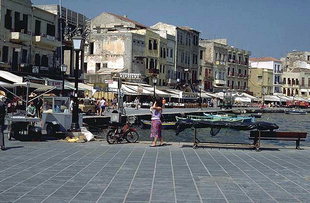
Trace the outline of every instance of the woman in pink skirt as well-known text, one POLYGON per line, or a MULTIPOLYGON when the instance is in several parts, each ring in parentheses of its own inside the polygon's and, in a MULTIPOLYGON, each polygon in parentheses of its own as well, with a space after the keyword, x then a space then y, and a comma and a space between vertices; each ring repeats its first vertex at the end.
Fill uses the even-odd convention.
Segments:
POLYGON ((154 103, 152 107, 150 109, 152 113, 151 124, 151 133, 150 137, 154 139, 153 140, 151 147, 155 147, 159 138, 160 142, 160 146, 163 145, 163 138, 161 133, 162 125, 161 119, 162 111, 162 101, 161 99, 157 99, 154 103))

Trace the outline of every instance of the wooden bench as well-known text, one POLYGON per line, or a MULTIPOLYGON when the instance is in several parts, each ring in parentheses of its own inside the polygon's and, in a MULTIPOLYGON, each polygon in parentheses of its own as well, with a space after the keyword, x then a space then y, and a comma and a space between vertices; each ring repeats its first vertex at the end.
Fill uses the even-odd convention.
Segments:
POLYGON ((300 141, 305 141, 307 136, 307 132, 287 132, 269 131, 252 131, 251 130, 249 139, 252 140, 254 140, 253 145, 255 146, 256 150, 259 150, 260 146, 260 140, 273 140, 292 141, 296 141, 296 149, 300 149, 300 141))

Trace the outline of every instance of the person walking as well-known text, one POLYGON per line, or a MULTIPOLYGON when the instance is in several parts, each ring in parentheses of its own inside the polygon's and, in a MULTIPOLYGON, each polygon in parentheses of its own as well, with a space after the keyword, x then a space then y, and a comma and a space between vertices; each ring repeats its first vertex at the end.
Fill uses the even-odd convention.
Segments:
POLYGON ((100 116, 103 116, 104 114, 105 109, 106 105, 106 102, 103 96, 102 99, 100 101, 100 116))
POLYGON ((1 150, 5 150, 4 135, 3 130, 4 132, 4 124, 5 120, 6 110, 5 104, 6 96, 5 92, 1 91, 0 92, 0 144, 1 150))
POLYGON ((162 146, 164 144, 163 141, 162 132, 161 134, 162 126, 161 118, 162 112, 162 101, 161 99, 157 99, 153 104, 151 108, 150 109, 152 113, 151 124, 151 132, 150 137, 153 138, 153 143, 152 141, 151 147, 156 147, 157 145, 157 141, 160 140, 160 145, 158 146, 162 146))
POLYGON ((138 97, 136 97, 134 101, 135 105, 135 109, 138 110, 139 108, 139 102, 140 104, 138 97))

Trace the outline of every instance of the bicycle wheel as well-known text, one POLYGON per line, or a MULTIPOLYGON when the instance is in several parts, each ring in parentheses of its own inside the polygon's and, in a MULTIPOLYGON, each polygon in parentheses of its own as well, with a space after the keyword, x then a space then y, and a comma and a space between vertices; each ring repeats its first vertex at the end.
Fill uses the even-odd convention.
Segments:
POLYGON ((115 134, 115 130, 112 130, 108 131, 108 132, 106 136, 106 139, 109 144, 113 144, 117 142, 117 141, 115 134))
POLYGON ((137 142, 137 141, 139 138, 139 134, 135 131, 129 130, 131 131, 126 132, 125 137, 125 138, 129 143, 133 143, 137 142))

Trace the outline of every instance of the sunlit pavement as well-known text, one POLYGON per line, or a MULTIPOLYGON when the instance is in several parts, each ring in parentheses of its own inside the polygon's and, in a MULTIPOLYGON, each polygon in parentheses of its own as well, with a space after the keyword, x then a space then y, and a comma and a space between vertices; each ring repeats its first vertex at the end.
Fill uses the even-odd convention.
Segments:
POLYGON ((274 150, 266 149, 260 152, 243 149, 234 149, 202 148, 194 149, 177 144, 153 148, 145 144, 127 144, 109 145, 104 142, 97 141, 88 143, 67 143, 58 141, 34 142, 7 141, 7 151, 0 151, 0 202, 127 202, 310 202, 310 149, 298 150, 282 148, 274 150))

